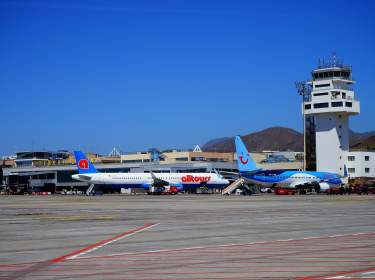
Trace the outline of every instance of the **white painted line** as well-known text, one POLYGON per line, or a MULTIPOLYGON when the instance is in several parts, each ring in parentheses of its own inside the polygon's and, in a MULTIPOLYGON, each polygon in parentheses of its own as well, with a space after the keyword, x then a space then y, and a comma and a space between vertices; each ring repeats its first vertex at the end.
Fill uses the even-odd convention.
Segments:
MULTIPOLYGON (((246 243, 234 243, 226 244, 212 245, 204 246, 186 247, 170 249, 166 249, 154 250, 139 252, 127 252, 123 253, 111 254, 103 256, 83 257, 79 257, 79 259, 97 258, 104 257, 113 257, 120 256, 135 255, 144 254, 163 253, 181 251, 201 250, 208 249, 222 248, 233 247, 248 246, 262 244, 271 244, 281 242, 301 241, 305 240, 316 239, 320 239, 340 237, 347 237, 355 235, 364 234, 368 235, 371 234, 375 234, 375 232, 369 232, 367 233, 361 233, 342 235, 321 236, 313 237, 307 237, 299 239, 283 239, 267 241, 261 241, 246 243)), ((347 279, 345 278, 331 278, 334 279, 347 279)), ((334 276, 337 277, 347 277, 345 276, 334 276)), ((78 254, 75 258, 79 256, 78 254)), ((331 279, 330 277, 326 279, 331 279)))
POLYGON ((159 225, 161 223, 157 223, 149 226, 136 231, 129 234, 118 237, 119 238, 112 239, 106 242, 94 247, 87 250, 71 256, 67 257, 68 260, 75 259, 97 250, 113 243, 123 239, 126 238, 127 238, 136 234, 150 229, 155 226, 159 225))

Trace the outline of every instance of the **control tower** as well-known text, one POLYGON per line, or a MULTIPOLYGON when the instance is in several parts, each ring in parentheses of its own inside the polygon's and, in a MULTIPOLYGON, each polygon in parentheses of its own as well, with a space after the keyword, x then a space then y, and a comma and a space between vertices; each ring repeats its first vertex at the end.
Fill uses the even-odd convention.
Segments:
POLYGON ((306 170, 312 170, 332 172, 343 175, 349 149, 349 116, 359 114, 360 110, 360 103, 356 98, 352 87, 355 82, 352 76, 352 70, 351 66, 346 66, 339 62, 334 53, 329 62, 319 61, 318 68, 312 71, 312 80, 307 82, 308 88, 303 95, 304 98, 302 108, 304 116, 305 128, 305 166, 306 170))

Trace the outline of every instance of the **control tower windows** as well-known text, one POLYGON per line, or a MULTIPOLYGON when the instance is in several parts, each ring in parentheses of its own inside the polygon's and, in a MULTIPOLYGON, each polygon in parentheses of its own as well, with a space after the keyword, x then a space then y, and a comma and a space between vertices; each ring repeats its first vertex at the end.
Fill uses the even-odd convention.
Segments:
POLYGON ((328 106, 330 105, 326 102, 322 103, 315 103, 314 106, 315 109, 324 108, 330 107, 328 106))
POLYGON ((321 88, 326 87, 330 87, 330 84, 319 84, 314 86, 316 87, 314 88, 321 88))
POLYGON ((332 95, 332 99, 339 99, 340 92, 336 91, 331 92, 332 95))
POLYGON ((334 78, 336 78, 350 79, 350 71, 326 71, 322 72, 318 72, 313 74, 314 79, 334 78))
POLYGON ((315 93, 314 96, 324 96, 328 95, 328 92, 324 92, 320 93, 315 93))
POLYGON ((343 102, 332 102, 331 105, 333 107, 342 107, 343 106, 343 102))

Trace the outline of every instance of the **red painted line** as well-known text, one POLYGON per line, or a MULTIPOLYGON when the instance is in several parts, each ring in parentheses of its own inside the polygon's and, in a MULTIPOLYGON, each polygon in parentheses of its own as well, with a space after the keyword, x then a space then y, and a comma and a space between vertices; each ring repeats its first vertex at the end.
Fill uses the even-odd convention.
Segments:
POLYGON ((17 263, 1 264, 0 263, 0 267, 17 267, 21 266, 32 265, 45 262, 45 260, 40 260, 38 261, 29 262, 17 263))
MULTIPOLYGON (((323 276, 309 276, 297 279, 300 280, 322 280, 333 277, 338 276, 343 276, 351 274, 360 273, 364 273, 368 272, 373 271, 375 270, 375 268, 370 268, 372 269, 360 270, 346 271, 336 272, 336 273, 323 276)), ((356 279, 354 278, 349 278, 352 279, 356 279)))
POLYGON ((78 250, 69 253, 53 259, 49 261, 55 263, 61 262, 71 257, 81 254, 98 247, 103 246, 109 243, 111 243, 117 240, 144 230, 156 225, 158 223, 149 223, 137 228, 126 231, 111 238, 100 241, 78 250))

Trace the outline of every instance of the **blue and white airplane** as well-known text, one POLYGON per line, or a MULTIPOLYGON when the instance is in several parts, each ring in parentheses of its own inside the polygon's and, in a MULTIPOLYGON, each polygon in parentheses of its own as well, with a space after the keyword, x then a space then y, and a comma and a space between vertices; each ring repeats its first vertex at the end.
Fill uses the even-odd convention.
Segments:
POLYGON ((330 188, 339 187, 344 183, 341 178, 343 177, 337 174, 328 172, 308 171, 273 170, 266 170, 259 168, 251 157, 240 136, 235 136, 235 142, 239 172, 240 177, 251 183, 267 187, 292 188, 305 188, 313 185, 317 192, 330 190, 330 188))
POLYGON ((93 186, 96 185, 106 185, 112 188, 143 188, 151 192, 169 193, 174 194, 182 191, 186 188, 195 188, 199 187, 216 188, 222 188, 229 184, 229 181, 225 179, 218 173, 157 173, 157 175, 152 172, 148 173, 104 173, 98 172, 92 164, 81 151, 75 151, 74 153, 79 174, 72 175, 72 178, 79 181, 86 182, 93 186))

